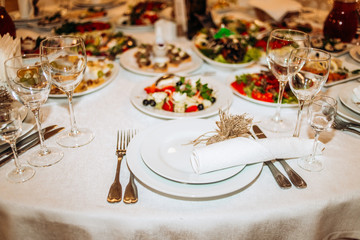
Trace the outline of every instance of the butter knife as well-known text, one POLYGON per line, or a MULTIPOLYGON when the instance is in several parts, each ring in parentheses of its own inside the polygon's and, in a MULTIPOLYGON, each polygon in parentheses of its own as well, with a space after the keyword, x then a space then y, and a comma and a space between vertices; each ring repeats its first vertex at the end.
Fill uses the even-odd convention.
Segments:
MULTIPOLYGON (((39 134, 37 130, 36 132, 35 132, 19 141, 16 143, 16 147, 19 148, 27 144, 35 139, 37 139, 39 134)), ((8 147, 1 151, 0 154, 0 159, 4 156, 10 154, 8 153, 12 153, 11 147, 10 147, 7 143, 8 147)), ((52 125, 42 129, 44 130, 41 130, 45 133, 57 127, 57 125, 52 125)))
MULTIPOLYGON (((38 145, 40 144, 40 140, 37 138, 34 139, 34 140, 23 146, 17 149, 18 156, 19 155, 20 155, 33 147, 38 145)), ((64 127, 60 127, 53 130, 49 131, 44 134, 44 140, 46 140, 50 138, 58 133, 64 129, 64 127)), ((13 159, 13 156, 12 152, 7 155, 7 156, 0 160, 0 167, 8 162, 9 160, 13 159)))
MULTIPOLYGON (((275 159, 278 160, 283 167, 292 183, 298 188, 306 188, 307 186, 306 182, 288 165, 284 159, 275 159)), ((264 138, 266 138, 266 136, 262 131, 256 124, 255 126, 254 124, 253 129, 255 133, 259 139, 264 138)))

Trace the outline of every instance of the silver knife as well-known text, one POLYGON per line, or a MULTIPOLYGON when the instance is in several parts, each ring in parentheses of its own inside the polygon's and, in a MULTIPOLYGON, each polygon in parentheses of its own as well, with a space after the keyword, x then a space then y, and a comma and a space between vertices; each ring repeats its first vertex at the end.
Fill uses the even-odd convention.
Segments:
MULTIPOLYGON (((307 186, 306 182, 288 165, 284 159, 275 159, 278 160, 283 167, 290 179, 293 184, 298 188, 306 188, 307 186)), ((256 124, 255 126, 254 124, 253 129, 257 137, 261 139, 262 138, 266 138, 266 136, 262 131, 256 124)))
MULTIPOLYGON (((18 149, 17 150, 18 155, 20 155, 31 148, 40 144, 40 140, 37 138, 35 139, 26 145, 21 147, 18 149)), ((61 131, 64 130, 64 127, 60 127, 53 130, 49 131, 44 134, 44 140, 48 139, 55 135, 61 131)), ((5 164, 10 160, 13 159, 13 154, 11 153, 4 158, 0 160, 0 167, 5 164)))
MULTIPOLYGON (((19 148, 22 146, 23 146, 37 138, 38 138, 38 131, 35 132, 30 135, 17 142, 16 147, 19 148)), ((12 152, 11 148, 9 145, 8 147, 1 151, 0 154, 0 160, 3 156, 7 155, 12 152)), ((57 125, 52 125, 42 129, 43 133, 45 133, 57 127, 57 125)))

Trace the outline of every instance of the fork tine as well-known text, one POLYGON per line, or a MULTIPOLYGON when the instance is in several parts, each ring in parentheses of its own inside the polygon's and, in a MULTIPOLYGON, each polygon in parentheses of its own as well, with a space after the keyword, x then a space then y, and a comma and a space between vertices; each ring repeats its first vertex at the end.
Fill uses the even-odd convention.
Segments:
POLYGON ((121 132, 122 136, 121 147, 121 149, 125 149, 126 144, 125 139, 126 141, 126 133, 123 129, 121 132))
POLYGON ((119 131, 117 131, 117 143, 116 148, 118 151, 119 147, 119 131))

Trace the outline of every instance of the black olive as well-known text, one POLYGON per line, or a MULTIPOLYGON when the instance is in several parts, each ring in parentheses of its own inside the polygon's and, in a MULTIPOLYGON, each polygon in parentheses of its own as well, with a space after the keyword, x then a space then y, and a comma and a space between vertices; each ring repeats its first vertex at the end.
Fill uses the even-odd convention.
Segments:
POLYGON ((154 107, 156 104, 155 100, 151 99, 149 102, 150 106, 154 107))
POLYGON ((177 83, 176 81, 176 86, 181 86, 182 84, 181 80, 180 82, 179 80, 177 83))
POLYGON ((198 104, 197 108, 199 109, 197 110, 203 110, 204 109, 204 105, 202 104, 198 104))
POLYGON ((216 102, 216 98, 215 97, 211 97, 211 102, 214 103, 216 102))
POLYGON ((145 99, 144 99, 142 103, 143 103, 144 107, 145 106, 149 105, 149 100, 145 99))

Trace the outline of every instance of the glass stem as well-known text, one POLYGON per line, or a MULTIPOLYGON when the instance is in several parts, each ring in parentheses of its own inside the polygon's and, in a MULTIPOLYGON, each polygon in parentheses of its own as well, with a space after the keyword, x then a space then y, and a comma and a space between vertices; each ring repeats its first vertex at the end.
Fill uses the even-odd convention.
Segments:
POLYGON ((13 142, 10 142, 10 144, 14 157, 14 162, 16 167, 16 171, 19 173, 21 173, 22 169, 21 171, 21 165, 18 158, 17 152, 16 145, 15 141, 11 141, 13 142))
POLYGON ((297 115, 297 120, 295 130, 293 134, 293 137, 299 137, 300 132, 301 120, 302 113, 305 101, 300 99, 298 100, 299 106, 299 107, 297 115))
POLYGON ((311 164, 314 160, 315 162, 316 149, 317 151, 318 144, 318 140, 320 132, 315 130, 315 135, 313 147, 312 153, 309 159, 309 161, 311 164))
POLYGON ((40 143, 40 155, 45 155, 49 153, 49 151, 46 146, 44 142, 44 137, 41 125, 40 116, 40 112, 39 108, 35 108, 37 109, 32 109, 33 114, 34 114, 38 131, 40 143))
POLYGON ((73 97, 73 91, 68 91, 70 92, 66 92, 68 98, 69 106, 70 116, 71 132, 70 134, 73 136, 78 134, 79 132, 76 123, 76 121, 74 113, 72 101, 73 97))
POLYGON ((281 117, 280 114, 282 101, 283 95, 285 88, 287 82, 285 81, 279 81, 279 94, 277 102, 276 112, 274 116, 273 115, 273 120, 278 123, 279 122, 281 121, 281 117))

